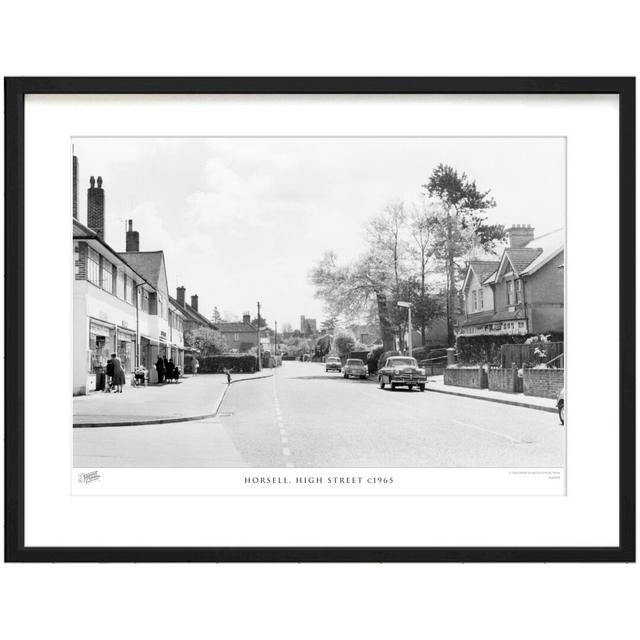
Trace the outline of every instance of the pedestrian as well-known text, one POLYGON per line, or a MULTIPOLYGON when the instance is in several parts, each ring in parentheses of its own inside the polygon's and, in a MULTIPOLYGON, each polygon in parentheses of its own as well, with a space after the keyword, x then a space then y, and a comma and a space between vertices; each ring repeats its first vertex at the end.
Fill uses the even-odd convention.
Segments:
POLYGON ((169 383, 173 382, 174 377, 173 375, 175 366, 171 358, 167 361, 165 361, 165 368, 166 378, 169 383))
POLYGON ((160 383, 161 384, 164 380, 164 363, 162 357, 159 355, 155 365, 158 377, 158 383, 160 383))
POLYGON ((113 364, 113 374, 112 383, 116 393, 122 393, 122 388, 126 381, 125 374, 120 357, 119 359, 115 353, 111 355, 111 361, 113 364))
POLYGON ((194 357, 192 360, 193 376, 197 375, 198 373, 199 366, 200 366, 198 361, 197 358, 194 357))
POLYGON ((225 375, 226 373, 227 380, 227 384, 230 385, 231 383, 231 373, 229 369, 227 367, 224 371, 225 375))
POLYGON ((110 392, 112 387, 113 382, 114 368, 112 357, 110 357, 107 361, 105 369, 105 380, 103 390, 103 392, 110 392))

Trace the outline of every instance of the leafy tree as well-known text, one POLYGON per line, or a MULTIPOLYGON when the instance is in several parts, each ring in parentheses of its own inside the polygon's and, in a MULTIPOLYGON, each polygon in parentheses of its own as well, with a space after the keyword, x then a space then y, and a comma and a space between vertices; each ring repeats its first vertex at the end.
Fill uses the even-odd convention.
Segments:
POLYGON ((216 355, 224 353, 227 349, 227 344, 223 335, 218 331, 209 328, 202 327, 190 330, 186 332, 184 337, 186 345, 199 350, 202 356, 216 355))
POLYGON ((333 349, 342 357, 347 357, 356 348, 356 340, 352 333, 345 330, 340 329, 335 332, 333 339, 333 349))
POLYGON ((316 289, 316 296, 325 300, 330 311, 334 315, 344 314, 348 317, 359 318, 372 305, 376 307, 383 344, 389 349, 393 348, 394 338, 393 326, 389 316, 388 296, 389 292, 389 272, 384 259, 372 252, 368 252, 353 264, 339 265, 335 253, 327 252, 311 271, 311 280, 316 289))
POLYGON ((315 356, 322 357, 326 355, 330 352, 332 340, 330 335, 322 335, 317 341, 315 347, 315 356))
POLYGON ((497 204, 488 191, 479 191, 475 181, 470 181, 465 173, 460 174, 451 166, 439 164, 433 171, 427 182, 423 187, 426 195, 440 206, 441 212, 433 216, 434 252, 445 264, 447 293, 446 310, 449 345, 454 343, 454 317, 457 305, 458 278, 456 259, 464 255, 474 246, 490 251, 495 250, 496 243, 504 238, 505 231, 503 225, 488 225, 483 213, 497 204))

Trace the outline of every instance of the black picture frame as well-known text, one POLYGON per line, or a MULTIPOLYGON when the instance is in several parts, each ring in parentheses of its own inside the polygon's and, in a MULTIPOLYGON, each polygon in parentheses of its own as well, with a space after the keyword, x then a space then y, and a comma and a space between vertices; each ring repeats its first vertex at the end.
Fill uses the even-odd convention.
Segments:
POLYGON ((5 79, 5 561, 10 562, 635 562, 635 136, 635 78, 625 77, 310 77, 27 77, 5 79), (27 94, 575 94, 616 94, 619 99, 620 279, 620 349, 619 430, 619 545, 610 547, 216 547, 26 547, 24 533, 25 504, 24 389, 24 163, 25 136, 24 103, 27 94))

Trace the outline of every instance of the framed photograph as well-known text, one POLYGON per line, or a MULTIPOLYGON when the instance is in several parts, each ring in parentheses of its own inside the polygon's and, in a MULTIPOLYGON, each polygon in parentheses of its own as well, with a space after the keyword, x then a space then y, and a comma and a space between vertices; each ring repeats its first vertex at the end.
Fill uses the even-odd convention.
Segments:
POLYGON ((220 562, 553 562, 635 561, 635 78, 6 78, 5 82, 6 252, 6 509, 5 558, 9 561, 220 562))

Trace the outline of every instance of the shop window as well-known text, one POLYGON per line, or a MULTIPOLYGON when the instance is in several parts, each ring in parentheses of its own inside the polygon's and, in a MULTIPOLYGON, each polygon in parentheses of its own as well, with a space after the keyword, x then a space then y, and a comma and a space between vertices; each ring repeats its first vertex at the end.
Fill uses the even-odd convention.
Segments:
POLYGON ((129 340, 125 340, 119 339, 118 342, 117 354, 122 363, 123 368, 126 373, 131 373, 132 369, 133 347, 133 343, 129 340))

